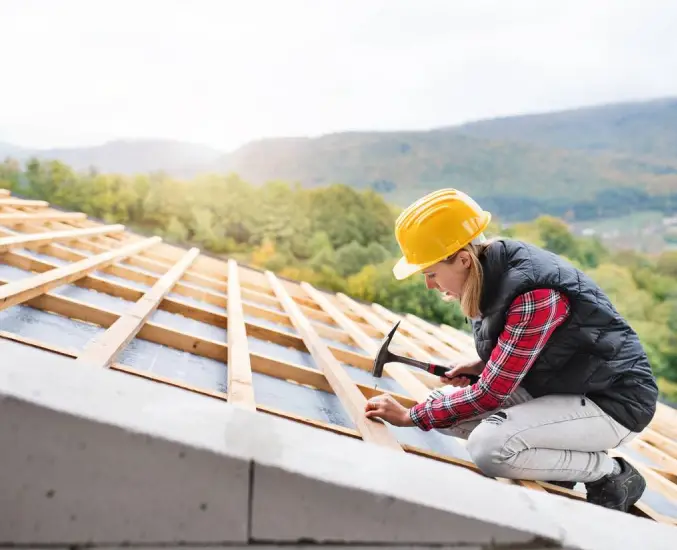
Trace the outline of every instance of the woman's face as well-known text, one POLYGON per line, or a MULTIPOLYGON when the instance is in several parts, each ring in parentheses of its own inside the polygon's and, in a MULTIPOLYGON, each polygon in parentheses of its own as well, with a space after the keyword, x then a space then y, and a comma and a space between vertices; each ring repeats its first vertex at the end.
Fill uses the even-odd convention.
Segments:
POLYGON ((423 271, 425 278, 427 288, 437 290, 447 299, 460 299, 462 290, 469 273, 471 262, 468 251, 461 251, 454 256, 452 260, 441 261, 428 268, 423 271))

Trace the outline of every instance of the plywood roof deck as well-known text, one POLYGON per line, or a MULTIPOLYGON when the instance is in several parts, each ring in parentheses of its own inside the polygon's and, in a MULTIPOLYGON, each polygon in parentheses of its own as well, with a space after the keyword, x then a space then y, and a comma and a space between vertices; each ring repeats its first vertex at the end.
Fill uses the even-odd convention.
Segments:
MULTIPOLYGON (((400 364, 388 365, 381 380, 369 375, 374 355, 385 332, 398 320, 403 321, 392 346, 398 353, 421 359, 457 359, 476 355, 470 336, 449 326, 437 326, 412 315, 401 315, 376 304, 364 304, 344 295, 323 292, 304 282, 297 283, 229 261, 216 260, 195 249, 188 250, 129 232, 122 226, 94 222, 82 214, 57 211, 42 201, 21 200, 0 189, 0 337, 73 359, 73 368, 108 368, 268 414, 408 453, 447 463, 449 468, 463 467, 479 472, 465 450, 465 442, 433 432, 424 433, 412 428, 398 428, 364 420, 362 413, 367 398, 388 392, 407 407, 423 399, 438 383, 436 377, 400 364)), ((665 523, 677 524, 677 411, 661 404, 653 423, 637 440, 613 452, 624 456, 642 470, 649 486, 633 513, 665 523)), ((540 482, 513 480, 496 480, 582 500, 585 494, 540 482)))

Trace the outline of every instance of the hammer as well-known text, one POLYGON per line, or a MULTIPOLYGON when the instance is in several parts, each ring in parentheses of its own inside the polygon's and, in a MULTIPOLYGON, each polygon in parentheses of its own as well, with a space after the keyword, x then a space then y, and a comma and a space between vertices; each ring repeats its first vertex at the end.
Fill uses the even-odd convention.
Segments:
MULTIPOLYGON (((374 361, 372 369, 372 375, 378 378, 382 377, 385 364, 392 362, 400 362, 423 370, 434 374, 438 376, 442 376, 451 369, 446 366, 425 362, 395 354, 389 351, 388 347, 395 333, 399 326, 400 322, 399 320, 386 336, 383 341, 374 361)), ((473 374, 462 374, 461 376, 468 378, 471 383, 475 383, 480 377, 473 374)))

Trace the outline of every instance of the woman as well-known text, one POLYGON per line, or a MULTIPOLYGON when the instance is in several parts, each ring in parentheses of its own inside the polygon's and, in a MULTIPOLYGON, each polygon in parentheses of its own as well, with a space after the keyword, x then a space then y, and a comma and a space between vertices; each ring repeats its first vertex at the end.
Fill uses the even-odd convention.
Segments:
POLYGON ((468 440, 467 449, 478 468, 488 476, 548 481, 572 487, 578 482, 586 483, 587 500, 608 508, 626 511, 641 497, 647 483, 636 469, 624 459, 610 457, 606 451, 628 442, 647 426, 655 413, 658 391, 651 367, 637 336, 596 283, 559 256, 532 245, 509 239, 484 240, 483 235, 491 216, 465 194, 453 189, 444 189, 425 196, 408 207, 396 221, 396 236, 404 257, 394 267, 394 275, 399 280, 423 272, 428 288, 439 291, 448 299, 460 301, 461 310, 471 321, 479 360, 453 367, 443 378, 446 386, 433 392, 426 401, 407 409, 385 394, 368 401, 364 415, 400 426, 413 426, 425 431, 433 429, 468 440), (480 374, 480 380, 470 386, 465 374, 480 374))

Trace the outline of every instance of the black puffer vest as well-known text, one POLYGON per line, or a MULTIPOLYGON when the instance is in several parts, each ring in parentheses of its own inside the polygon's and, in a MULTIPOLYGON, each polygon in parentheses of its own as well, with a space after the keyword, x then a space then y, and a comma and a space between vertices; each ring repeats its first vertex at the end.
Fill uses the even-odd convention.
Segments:
POLYGON ((505 324, 507 311, 514 298, 527 291, 538 288, 554 288, 569 297, 571 312, 566 322, 554 332, 521 384, 534 398, 549 394, 577 394, 589 398, 614 419, 632 431, 639 432, 650 422, 655 412, 658 393, 656 382, 646 354, 637 335, 614 307, 609 299, 593 280, 559 256, 529 244, 507 239, 501 239, 490 244, 480 258, 484 274, 481 305, 481 318, 472 322, 477 351, 483 361, 487 362, 505 324))

